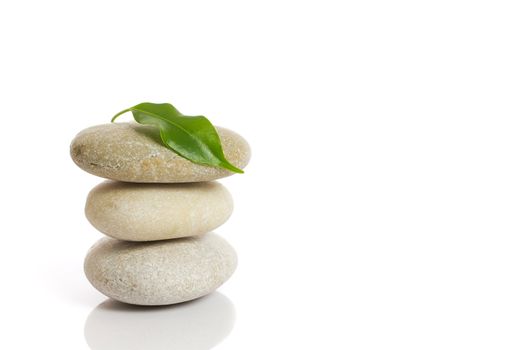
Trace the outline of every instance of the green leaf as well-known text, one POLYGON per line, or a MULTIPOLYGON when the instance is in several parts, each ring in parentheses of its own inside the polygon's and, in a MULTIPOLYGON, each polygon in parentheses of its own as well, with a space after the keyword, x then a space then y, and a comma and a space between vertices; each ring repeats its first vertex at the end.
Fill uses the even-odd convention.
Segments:
POLYGON ((160 137, 165 146, 169 148, 181 156, 195 163, 211 166, 221 167, 236 173, 243 173, 243 170, 239 169, 233 165, 225 158, 219 137, 216 130, 209 120, 203 116, 186 116, 180 113, 175 107, 168 103, 159 104, 149 103, 142 103, 124 110, 115 115, 111 121, 113 122, 121 115, 127 112, 131 111, 136 121, 141 124, 155 126, 160 130, 160 137))

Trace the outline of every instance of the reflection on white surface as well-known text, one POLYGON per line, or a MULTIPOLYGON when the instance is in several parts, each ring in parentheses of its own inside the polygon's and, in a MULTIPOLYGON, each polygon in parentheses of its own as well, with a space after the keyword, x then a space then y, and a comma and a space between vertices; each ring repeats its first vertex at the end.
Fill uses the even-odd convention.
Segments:
POLYGON ((85 325, 85 338, 91 350, 118 350, 122 349, 131 350, 138 349, 143 350, 170 349, 197 350, 210 349, 216 345, 229 334, 233 327, 235 316, 234 306, 228 298, 216 291, 210 295, 193 301, 171 306, 147 307, 127 305, 111 300, 107 300, 96 307, 87 318, 85 325))

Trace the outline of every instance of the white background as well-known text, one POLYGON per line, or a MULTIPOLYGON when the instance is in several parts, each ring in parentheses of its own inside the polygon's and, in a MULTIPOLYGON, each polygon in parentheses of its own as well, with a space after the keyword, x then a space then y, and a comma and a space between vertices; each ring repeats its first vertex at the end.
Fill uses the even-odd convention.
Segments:
POLYGON ((89 349, 195 349, 208 348, 219 342, 218 349, 522 349, 525 345, 525 163, 525 20, 523 1, 163 1, 49 1, 2 1, 0 5, 1 195, 0 312, 2 349, 89 349), (69 143, 77 132, 88 126, 108 122, 114 113, 143 101, 172 103, 185 114, 204 114, 215 123, 241 133, 252 144, 253 158, 245 173, 221 181, 231 190, 237 207, 229 222, 216 230, 237 249, 240 261, 235 275, 212 297, 178 307, 149 311, 109 303, 96 307, 107 299, 91 287, 82 273, 83 255, 101 235, 84 219, 83 208, 87 192, 101 180, 78 169, 69 158, 69 143))

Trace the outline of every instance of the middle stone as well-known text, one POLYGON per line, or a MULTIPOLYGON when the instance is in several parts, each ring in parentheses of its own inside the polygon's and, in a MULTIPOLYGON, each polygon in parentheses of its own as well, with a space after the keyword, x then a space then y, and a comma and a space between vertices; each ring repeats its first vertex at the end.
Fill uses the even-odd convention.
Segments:
POLYGON ((86 217, 93 226, 101 232, 113 238, 129 241, 151 241, 201 235, 213 230, 227 221, 233 210, 233 203, 231 195, 225 187, 216 182, 187 183, 171 184, 146 184, 106 181, 92 189, 88 196, 85 209, 86 217))

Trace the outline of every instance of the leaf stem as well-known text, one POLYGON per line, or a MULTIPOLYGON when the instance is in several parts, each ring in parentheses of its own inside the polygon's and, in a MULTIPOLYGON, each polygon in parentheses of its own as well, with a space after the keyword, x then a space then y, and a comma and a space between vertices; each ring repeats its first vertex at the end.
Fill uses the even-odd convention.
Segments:
POLYGON ((127 109, 126 109, 116 114, 111 120, 111 122, 114 122, 117 118, 118 117, 123 114, 132 110, 129 108, 127 109))

